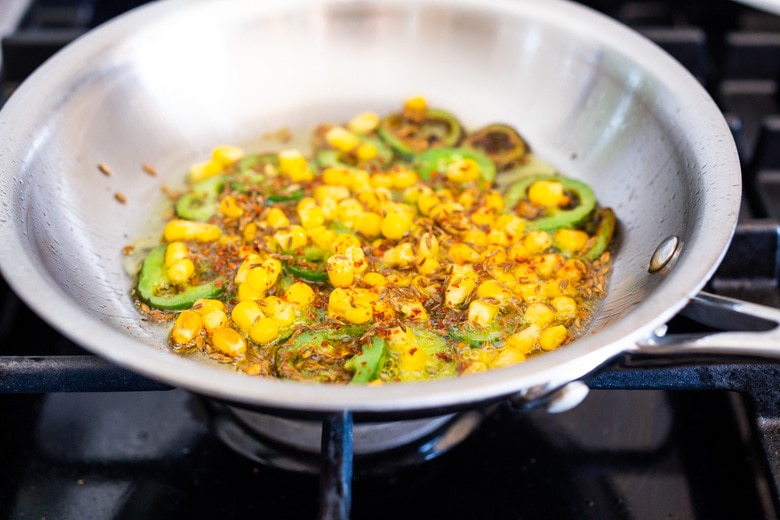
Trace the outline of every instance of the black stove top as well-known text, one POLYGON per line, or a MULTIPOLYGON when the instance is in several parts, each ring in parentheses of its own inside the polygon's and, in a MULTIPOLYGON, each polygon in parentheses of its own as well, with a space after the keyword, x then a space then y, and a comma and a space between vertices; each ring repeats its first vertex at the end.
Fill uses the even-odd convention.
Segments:
MULTIPOLYGON (((763 519, 777 517, 780 467, 780 368, 769 364, 713 365, 649 369, 610 367, 590 381, 591 393, 577 408, 555 415, 541 408, 524 410, 508 402, 480 412, 484 418, 462 442, 452 442, 457 430, 427 437, 411 450, 426 462, 392 471, 365 471, 356 463, 351 509, 353 518, 579 518, 763 519)), ((5 425, 0 432, 0 514, 4 518, 95 519, 214 517, 315 518, 320 511, 320 479, 316 473, 281 470, 270 456, 263 462, 237 453, 213 432, 215 404, 177 388, 173 390, 113 368, 62 337, 37 318, 0 281, 0 413, 5 425)), ((740 151, 745 179, 745 203, 735 241, 708 291, 780 307, 778 284, 780 193, 780 17, 728 1, 643 1, 595 0, 583 2, 641 31, 681 61, 706 86, 730 122, 740 151)), ((44 59, 82 32, 140 3, 93 0, 5 0, 22 14, 3 39, 2 85, 6 97, 44 59)), ((378 467, 396 465, 398 450, 372 460, 378 467)), ((677 317, 669 326, 683 330, 697 326, 677 317)))

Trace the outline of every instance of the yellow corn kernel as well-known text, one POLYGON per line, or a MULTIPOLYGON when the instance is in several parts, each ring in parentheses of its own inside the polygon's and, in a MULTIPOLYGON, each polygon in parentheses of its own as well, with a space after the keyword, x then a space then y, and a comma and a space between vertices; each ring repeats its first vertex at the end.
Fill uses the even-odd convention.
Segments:
POLYGON ((335 231, 322 226, 318 226, 308 230, 308 235, 311 240, 313 245, 323 250, 331 250, 332 246, 338 235, 335 231))
POLYGON ((323 225, 326 221, 324 212, 321 207, 316 205, 303 208, 298 208, 297 212, 300 220, 301 226, 308 230, 323 225))
POLYGON ((354 174, 352 170, 348 168, 332 167, 327 167, 322 173, 322 180, 325 185, 334 186, 350 187, 353 181, 354 174))
POLYGON ((467 319, 473 325, 481 327, 485 327, 492 324, 498 314, 499 309, 498 306, 483 300, 473 300, 469 305, 467 319))
POLYGON ((195 311, 202 316, 214 311, 218 310, 225 311, 225 306, 223 302, 219 300, 213 299, 203 299, 203 298, 195 301, 194 305, 192 306, 191 310, 195 311))
POLYGON ((440 250, 439 241, 433 233, 429 232, 425 232, 420 236, 417 249, 418 258, 434 258, 438 257, 440 250))
POLYGON ((513 293, 505 286, 494 280, 488 279, 479 284, 476 294, 478 298, 487 299, 496 299, 500 304, 504 305, 512 299, 513 293))
POLYGON ((479 229, 470 229, 465 232, 461 235, 461 239, 464 243, 475 246, 482 247, 486 246, 488 243, 487 237, 487 233, 479 229))
POLYGON ((326 131, 325 138, 329 145, 342 152, 349 152, 356 148, 360 143, 359 137, 345 128, 340 126, 335 126, 326 131))
POLYGON ((427 101, 425 97, 418 96, 408 98, 404 101, 403 108, 404 113, 409 112, 409 113, 420 114, 424 115, 427 110, 427 101))
POLYGON ((531 264, 536 273, 543 279, 548 279, 554 275, 563 265, 564 260, 563 256, 558 253, 553 253, 549 254, 546 254, 536 257, 531 264))
POLYGON ((237 284, 243 284, 246 280, 246 276, 249 270, 254 267, 259 266, 262 262, 262 257, 255 253, 250 253, 245 257, 236 274, 233 281, 237 284))
POLYGON ((360 276, 368 269, 368 263, 365 254, 361 247, 355 246, 351 246, 345 249, 344 255, 350 260, 355 275, 360 276))
POLYGON ((403 215, 397 214, 389 214, 383 218, 381 225, 381 231, 382 235, 391 240, 399 240, 411 229, 412 225, 411 221, 403 215))
POLYGON ((352 228, 354 224, 361 216, 365 211, 365 209, 361 203, 355 198, 347 198, 338 202, 337 218, 341 223, 348 227, 352 228))
POLYGON ((290 222, 283 210, 275 206, 268 209, 265 216, 265 223, 274 228, 280 228, 289 226, 290 222))
POLYGON ((168 222, 163 231, 164 239, 168 242, 192 240, 205 243, 217 240, 221 237, 221 228, 215 225, 203 222, 191 221, 179 219, 175 219, 168 222))
POLYGON ((271 316, 276 322, 280 328, 290 327, 296 322, 296 307, 288 302, 283 302, 275 309, 276 313, 271 316))
POLYGON ((355 151, 355 155, 358 161, 368 161, 374 159, 378 155, 378 151, 375 145, 368 143, 360 143, 355 151))
POLYGON ((460 183, 470 182, 479 179, 480 175, 480 168, 476 161, 470 158, 463 158, 449 163, 446 168, 446 175, 448 179, 453 182, 460 183))
POLYGON ((237 146, 229 145, 216 146, 212 151, 212 161, 224 167, 229 165, 241 159, 246 155, 243 149, 237 146))
POLYGON ((326 269, 330 283, 335 287, 348 287, 353 284, 355 275, 351 260, 345 254, 336 254, 329 257, 326 262, 326 269))
POLYGON ((583 249, 589 237, 587 233, 581 230, 565 228, 556 231, 554 235, 554 245, 563 251, 569 253, 574 253, 583 249))
POLYGON ((541 253, 548 249, 553 243, 551 236, 547 232, 539 230, 535 230, 527 233, 522 237, 522 244, 530 254, 536 254, 541 253))
POLYGON ((568 330, 562 325, 555 325, 542 330, 539 337, 539 343, 542 349, 546 351, 554 350, 563 344, 568 337, 568 330))
POLYGON ((207 161, 194 164, 189 168, 189 181, 192 183, 196 183, 205 179, 221 174, 223 170, 222 164, 212 161, 207 161))
POLYGON ((420 197, 425 194, 434 194, 433 190, 429 187, 421 184, 417 184, 410 187, 403 191, 403 201, 408 204, 416 205, 420 197))
POLYGON ((332 241, 330 249, 333 252, 337 254, 345 254, 348 248, 353 247, 360 247, 361 243, 359 239, 353 235, 344 233, 339 235, 332 241))
POLYGON ((460 204, 466 209, 470 209, 475 206, 478 200, 480 195, 480 191, 476 189, 468 188, 462 191, 458 196, 457 201, 460 204))
POLYGON ((328 316, 332 318, 343 318, 347 307, 351 305, 352 298, 350 291, 340 287, 336 287, 330 294, 327 309, 328 316))
POLYGON ((379 188, 384 189, 388 189, 392 188, 393 184, 393 179, 391 174, 383 172, 374 172, 370 177, 371 186, 375 189, 379 188))
POLYGON ((244 213, 243 209, 236 201, 235 197, 231 196, 226 196, 220 201, 219 208, 222 215, 228 218, 240 218, 244 213))
POLYGON ((533 350, 539 337, 540 328, 536 325, 530 325, 524 329, 507 337, 504 343, 504 348, 514 350, 523 354, 528 354, 533 350))
POLYGON ((274 238, 283 251, 292 251, 307 245, 308 240, 308 236, 304 228, 299 225, 292 225, 285 228, 280 229, 273 234, 274 238))
POLYGON ((470 217, 471 221, 475 224, 482 226, 493 226, 497 215, 495 209, 484 206, 479 206, 471 212, 470 217))
POLYGON ((373 112, 364 112, 353 117, 349 122, 347 126, 350 131, 361 134, 368 134, 375 130, 378 126, 380 121, 379 115, 373 112))
POLYGON ((527 323, 541 327, 545 327, 551 324, 555 318, 555 311, 546 304, 539 302, 528 304, 528 306, 523 315, 524 319, 527 323))
POLYGON ((252 222, 248 222, 244 227, 242 231, 242 237, 245 243, 250 243, 255 239, 257 235, 257 224, 252 222))
POLYGON ((498 245, 489 245, 488 247, 481 256, 481 260, 488 266, 498 266, 507 263, 508 257, 505 249, 498 245))
POLYGON ((565 194, 562 183, 556 181, 538 180, 531 184, 528 190, 528 199, 533 205, 548 207, 565 205, 569 199, 565 194))
POLYGON ((174 261, 167 269, 167 275, 171 282, 177 285, 181 285, 187 283, 194 273, 195 269, 194 263, 188 257, 174 261))
POLYGON ((352 287, 351 291, 353 302, 372 303, 379 299, 379 293, 377 290, 359 287, 352 287))
POLYGON ((445 306, 452 308, 459 307, 464 304, 472 293, 477 287, 477 283, 473 278, 464 276, 452 276, 447 284, 445 288, 444 299, 445 306))
POLYGON ((260 300, 265 297, 265 291, 259 291, 254 289, 249 283, 246 282, 238 284, 237 289, 237 298, 239 302, 250 301, 255 301, 260 300))
POLYGON ((283 296, 284 300, 294 305, 302 307, 307 306, 313 302, 315 298, 315 292, 308 284, 299 281, 294 283, 288 287, 283 296))
POLYGON ((202 315, 202 323, 205 330, 211 335, 218 328, 226 325, 228 321, 227 314, 222 310, 216 309, 202 315))
POLYGON ((523 283, 527 283, 534 282, 538 281, 538 277, 536 273, 529 263, 523 262, 524 263, 519 263, 513 268, 511 272, 514 277, 518 282, 523 283))
POLYGON ((577 303, 571 296, 557 296, 550 302, 556 312, 556 318, 560 321, 566 322, 574 319, 577 314, 577 303))
POLYGON ((334 201, 339 201, 348 198, 351 194, 349 188, 345 186, 338 186, 320 185, 315 187, 312 194, 319 204, 324 207, 326 200, 331 199, 334 201))
POLYGON ((401 346, 392 349, 399 352, 397 361, 399 369, 406 373, 419 373, 425 370, 427 363, 427 356, 425 351, 417 346, 417 345, 413 340, 401 346))
POLYGON ((406 267, 412 265, 415 261, 415 256, 412 244, 408 243, 402 243, 385 251, 381 260, 389 267, 406 267))
POLYGON ((494 223, 496 229, 500 229, 505 233, 509 240, 513 242, 522 235, 525 229, 525 223, 522 218, 511 214, 501 214, 496 219, 494 223))
POLYGON ((404 189, 416 185, 420 179, 418 173, 408 168, 399 168, 391 172, 392 184, 394 189, 404 189))
POLYGON ((504 209, 504 199, 502 195, 499 191, 495 190, 489 190, 484 193, 483 200, 483 205, 488 208, 493 209, 496 213, 500 214, 504 209))
POLYGON ((526 360, 526 355, 516 349, 504 348, 499 350, 498 354, 489 365, 493 368, 499 368, 514 365, 522 362, 526 360))
POLYGON ((264 317, 257 320, 252 326, 249 332, 249 336, 252 341, 260 345, 265 345, 272 342, 280 336, 280 328, 276 321, 272 318, 268 317, 264 317))
POLYGON ((295 305, 276 296, 266 296, 263 300, 259 301, 260 309, 264 315, 273 318, 280 327, 288 327, 295 323, 296 314, 295 309, 295 305))
POLYGON ((403 299, 405 300, 395 301, 394 300, 393 305, 396 311, 404 317, 409 320, 417 322, 423 322, 428 320, 429 318, 427 311, 420 300, 403 299))
POLYGON ((373 309, 370 303, 354 300, 348 305, 344 311, 344 318, 349 322, 355 324, 361 324, 366 323, 373 318, 373 309))
POLYGON ((251 268, 247 274, 246 279, 252 289, 259 292, 263 292, 269 290, 275 285, 282 270, 282 265, 280 260, 273 258, 265 258, 259 266, 251 268))
POLYGON ((381 288, 387 285, 387 280, 385 276, 379 273, 375 272, 368 272, 363 276, 362 281, 365 284, 371 287, 377 288, 381 288))
POLYGON ((431 191, 422 193, 417 199, 417 205, 418 209, 422 214, 426 216, 430 216, 433 208, 441 204, 441 200, 439 198, 437 194, 431 191))
POLYGON ((366 211, 355 221, 354 230, 369 239, 377 238, 381 232, 381 227, 383 219, 382 216, 371 211, 366 211))
POLYGON ((230 316, 233 322, 238 328, 246 333, 248 333, 254 323, 260 318, 264 317, 259 304, 255 301, 242 301, 235 305, 230 316))
POLYGON ((294 182, 298 182, 312 179, 313 175, 303 154, 299 151, 294 149, 279 151, 278 156, 279 172, 283 175, 288 177, 294 182))
POLYGON ((177 316, 172 329, 172 338, 175 343, 182 345, 186 344, 193 340, 199 334, 202 329, 202 318, 197 312, 190 310, 184 310, 177 316))
POLYGON ((373 189, 359 193, 357 197, 366 210, 378 213, 382 213, 384 204, 391 199, 392 195, 390 191, 382 188, 371 188, 373 189))
POLYGON ((478 261, 481 255, 475 250, 466 244, 458 242, 452 245, 449 249, 448 253, 452 261, 459 264, 474 263, 478 261))
POLYGON ((574 259, 568 259, 558 271, 556 277, 567 281, 573 283, 580 281, 585 275, 587 268, 580 260, 574 259))
POLYGON ((227 355, 233 357, 237 357, 243 355, 246 351, 246 342, 243 336, 236 330, 226 326, 215 329, 212 335, 212 343, 214 348, 227 355))
POLYGON ((349 187, 352 192, 358 194, 372 189, 371 181, 369 172, 363 169, 353 169, 352 182, 349 187))
POLYGON ((429 275, 435 272, 441 268, 441 264, 436 258, 430 257, 419 259, 416 266, 418 273, 425 275, 429 275))
POLYGON ((373 315, 376 319, 386 322, 391 322, 396 317, 395 310, 392 305, 389 301, 379 299, 371 303, 373 315))
POLYGON ((542 291, 546 298, 549 300, 562 295, 563 293, 561 286, 560 280, 554 278, 549 280, 542 282, 542 291))
POLYGON ((490 229, 487 235, 488 244, 493 245, 508 246, 510 241, 508 236, 503 230, 494 228, 490 229))
POLYGON ((186 245, 181 242, 171 242, 166 248, 164 264, 167 268, 177 261, 188 257, 190 253, 186 245))

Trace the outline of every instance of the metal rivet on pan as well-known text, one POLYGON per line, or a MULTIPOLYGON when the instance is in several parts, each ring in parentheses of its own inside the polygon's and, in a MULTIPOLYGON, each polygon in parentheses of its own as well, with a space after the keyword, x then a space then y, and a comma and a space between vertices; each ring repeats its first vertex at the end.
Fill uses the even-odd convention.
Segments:
POLYGON ((667 265, 669 261, 673 258, 678 249, 680 242, 678 236, 669 236, 661 242, 652 255, 649 268, 649 272, 654 273, 659 271, 667 265))

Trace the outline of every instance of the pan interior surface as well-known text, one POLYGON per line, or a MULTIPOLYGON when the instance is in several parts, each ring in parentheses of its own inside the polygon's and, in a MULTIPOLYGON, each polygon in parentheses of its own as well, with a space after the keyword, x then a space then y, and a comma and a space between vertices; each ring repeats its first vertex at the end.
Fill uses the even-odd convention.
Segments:
POLYGON ((40 68, 11 98, 0 115, 1 268, 10 285, 41 316, 85 348, 138 372, 213 396, 251 404, 291 409, 376 411, 432 408, 479 401, 583 376, 668 319, 708 280, 724 253, 736 223, 741 177, 733 142, 723 118, 703 89, 674 61, 643 38, 603 16, 568 2, 440 0, 384 2, 309 1, 271 2, 169 0, 138 9, 84 36, 40 68), (283 127, 301 131, 323 121, 340 122, 365 109, 387 114, 411 95, 424 95, 432 105, 455 111, 469 128, 500 121, 519 128, 535 152, 567 174, 592 184, 600 204, 614 208, 621 224, 609 291, 588 334, 570 346, 515 367, 452 380, 368 388, 318 386, 252 378, 176 356, 166 346, 167 330, 143 320, 130 297, 134 264, 122 251, 128 244, 140 249, 159 240, 164 209, 162 186, 180 187, 188 165, 206 158, 216 144, 236 144, 257 152, 260 136, 283 127), (647 271, 654 248, 673 235, 682 246, 671 265, 654 274, 647 271), (160 174, 152 177, 142 170, 143 163, 152 164, 160 174), (101 162, 110 168, 111 176, 99 171, 101 162))

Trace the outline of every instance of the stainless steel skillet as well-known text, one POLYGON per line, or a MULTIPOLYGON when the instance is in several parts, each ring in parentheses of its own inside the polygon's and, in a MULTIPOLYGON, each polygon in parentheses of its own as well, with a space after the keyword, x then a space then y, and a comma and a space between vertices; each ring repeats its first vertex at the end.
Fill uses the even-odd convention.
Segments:
MULTIPOLYGON (((591 373, 606 362, 628 352, 666 350, 654 333, 695 297, 699 301, 713 301, 699 292, 722 259, 736 224, 741 191, 739 163, 729 129, 709 96, 679 64, 634 32, 579 5, 555 0, 294 1, 273 3, 232 0, 168 0, 138 9, 87 34, 46 63, 17 90, 0 114, 0 266, 11 287, 43 318, 85 348, 131 370, 202 394, 243 404, 289 411, 413 412, 448 409, 520 394, 532 398, 591 373), (390 111, 405 96, 422 93, 434 104, 456 111, 470 127, 501 120, 519 127, 537 152, 565 172, 592 184, 601 202, 615 209, 621 223, 610 289, 589 332, 574 344, 518 366, 457 379, 379 387, 323 386, 254 378, 176 356, 165 347, 166 330, 143 321, 133 305, 123 247, 140 239, 156 240, 161 228, 150 225, 160 213, 161 185, 178 183, 187 165, 204 157, 215 144, 230 143, 252 147, 258 136, 282 126, 305 128, 323 120, 340 121, 361 110, 390 111), (142 163, 152 163, 162 174, 153 178, 141 172, 142 163), (99 162, 111 166, 111 177, 97 171, 99 162)), ((747 339, 713 336, 684 347, 720 351, 726 346, 749 355, 780 355, 776 337, 752 334, 747 339)), ((760 309, 775 325, 778 321, 773 310, 760 309)))

